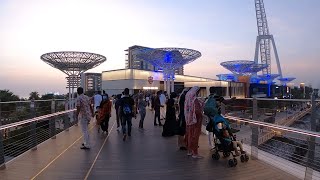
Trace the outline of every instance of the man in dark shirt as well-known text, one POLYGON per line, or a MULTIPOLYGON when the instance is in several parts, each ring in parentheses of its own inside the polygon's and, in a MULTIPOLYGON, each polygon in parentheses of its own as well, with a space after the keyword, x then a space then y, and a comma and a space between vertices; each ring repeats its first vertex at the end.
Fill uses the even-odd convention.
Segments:
POLYGON ((154 126, 156 126, 158 125, 156 122, 157 117, 158 119, 159 126, 163 126, 162 125, 160 121, 160 110, 161 106, 160 99, 161 91, 159 91, 158 90, 157 95, 154 100, 154 108, 155 112, 154 121, 154 126))
POLYGON ((125 141, 127 136, 131 136, 132 117, 135 116, 134 105, 134 100, 129 95, 129 89, 127 88, 125 88, 123 97, 121 99, 119 103, 119 108, 118 112, 120 113, 121 119, 122 128, 123 134, 123 141, 125 141), (126 123, 128 127, 128 132, 126 132, 126 123))
POLYGON ((119 115, 119 105, 121 101, 121 98, 122 94, 118 94, 116 97, 115 105, 116 115, 117 127, 117 131, 120 131, 121 115, 120 113, 119 115))

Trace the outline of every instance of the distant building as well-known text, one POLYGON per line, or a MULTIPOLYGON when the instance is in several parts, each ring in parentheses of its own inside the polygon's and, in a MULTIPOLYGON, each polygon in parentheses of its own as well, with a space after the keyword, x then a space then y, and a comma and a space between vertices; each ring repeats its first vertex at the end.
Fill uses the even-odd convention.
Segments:
POLYGON ((301 90, 303 94, 303 98, 305 98, 306 94, 306 88, 305 83, 300 83, 300 90, 301 90))
MULTIPOLYGON (((161 72, 163 70, 159 68, 158 68, 147 62, 137 57, 136 56, 137 51, 141 48, 143 47, 135 45, 134 45, 125 50, 126 52, 126 56, 125 63, 126 61, 125 68, 128 69, 135 69, 151 71, 161 72)), ((182 67, 178 69, 176 69, 175 74, 179 75, 183 75, 184 73, 184 68, 182 67)))
POLYGON ((101 73, 84 73, 82 74, 81 75, 81 87, 83 87, 85 92, 92 91, 96 91, 101 90, 101 73))

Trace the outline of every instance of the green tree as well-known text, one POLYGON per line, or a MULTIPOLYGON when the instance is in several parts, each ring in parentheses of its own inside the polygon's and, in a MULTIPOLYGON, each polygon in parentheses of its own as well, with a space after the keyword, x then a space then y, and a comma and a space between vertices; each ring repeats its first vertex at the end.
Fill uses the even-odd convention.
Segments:
POLYGON ((54 95, 52 94, 44 94, 46 95, 42 95, 41 98, 43 100, 49 100, 54 99, 54 95))
POLYGON ((40 98, 39 93, 36 91, 32 92, 29 94, 29 100, 35 99, 33 100, 39 100, 40 98))
MULTIPOLYGON (((1 114, 1 118, 4 118, 1 120, 2 122, 2 124, 5 124, 4 120, 3 122, 2 120, 5 119, 9 118, 9 116, 13 113, 15 113, 16 109, 16 103, 4 103, 6 104, 1 104, 0 107, 1 114)), ((4 89, 6 90, 0 90, 0 96, 1 102, 19 101, 19 97, 12 92, 11 91, 4 89)))
POLYGON ((303 92, 300 88, 296 87, 292 88, 294 89, 291 89, 292 98, 295 99, 303 99, 303 92))
POLYGON ((8 90, 4 89, 6 90, 0 90, 0 98, 1 102, 15 101, 19 101, 20 100, 19 97, 12 92, 8 90))

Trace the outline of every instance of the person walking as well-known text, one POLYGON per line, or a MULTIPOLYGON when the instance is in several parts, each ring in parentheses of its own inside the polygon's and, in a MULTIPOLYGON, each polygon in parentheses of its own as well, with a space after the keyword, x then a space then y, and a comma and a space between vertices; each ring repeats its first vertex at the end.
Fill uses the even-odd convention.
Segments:
POLYGON ((121 100, 121 98, 122 94, 118 94, 116 97, 115 105, 116 115, 117 129, 117 131, 120 131, 121 118, 121 114, 119 112, 119 107, 121 100))
POLYGON ((76 111, 77 118, 80 123, 83 135, 83 142, 82 147, 79 148, 82 149, 90 149, 90 143, 89 138, 88 125, 90 121, 91 117, 94 117, 94 114, 92 106, 90 105, 90 101, 89 97, 83 94, 83 89, 82 87, 78 87, 77 90, 78 96, 76 101, 77 113, 76 111))
POLYGON ((101 95, 101 91, 97 91, 97 92, 93 97, 94 112, 96 116, 97 116, 99 108, 100 108, 101 101, 103 100, 103 96, 101 95))
POLYGON ((159 91, 158 90, 157 95, 154 100, 154 109, 155 113, 154 118, 154 126, 156 126, 158 125, 156 122, 157 117, 158 119, 159 126, 162 126, 162 124, 160 120, 160 110, 161 106, 160 99, 161 91, 159 91))
POLYGON ((201 133, 202 118, 202 114, 203 108, 204 103, 199 99, 197 97, 199 93, 200 89, 198 86, 193 86, 187 93, 185 99, 185 104, 184 108, 186 123, 186 142, 188 153, 188 155, 192 155, 192 157, 198 159, 203 157, 198 154, 198 147, 199 137, 201 133))
POLYGON ((119 106, 119 113, 121 114, 122 122, 122 123, 123 141, 125 141, 127 137, 128 134, 129 138, 131 136, 132 118, 136 116, 134 109, 134 103, 135 103, 132 97, 129 96, 129 89, 127 88, 125 88, 123 97, 121 99, 119 106), (127 126, 129 127, 126 127, 127 126))
POLYGON ((166 117, 165 122, 163 128, 162 136, 165 137, 167 137, 174 136, 176 132, 176 126, 177 122, 176 115, 175 102, 174 98, 178 97, 176 96, 178 95, 174 92, 173 91, 170 95, 170 99, 167 101, 166 108, 166 117))
POLYGON ((166 106, 165 108, 166 104, 166 97, 163 91, 161 90, 160 89, 160 94, 159 98, 161 106, 160 107, 160 117, 161 119, 165 119, 166 117, 166 106))
MULTIPOLYGON (((97 117, 97 125, 101 126, 97 128, 101 129, 100 128, 107 134, 108 134, 109 121, 111 116, 111 111, 112 103, 107 96, 108 99, 105 99, 101 102, 97 117)), ((99 133, 99 130, 98 131, 99 133)))
POLYGON ((140 94, 139 96, 138 103, 138 107, 140 116, 139 127, 141 129, 143 129, 144 120, 146 115, 146 108, 147 104, 146 100, 143 99, 143 94, 140 94))

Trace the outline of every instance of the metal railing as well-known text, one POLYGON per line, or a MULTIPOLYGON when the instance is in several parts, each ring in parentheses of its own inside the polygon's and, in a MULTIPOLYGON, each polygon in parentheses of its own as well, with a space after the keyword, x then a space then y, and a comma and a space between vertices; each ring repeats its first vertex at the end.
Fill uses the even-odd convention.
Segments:
POLYGON ((16 157, 29 150, 36 150, 38 145, 43 142, 50 138, 54 139, 57 134, 65 130, 68 130, 68 128, 77 122, 73 120, 75 109, 69 110, 64 110, 67 109, 65 100, 44 100, 46 101, 10 102, 1 102, 1 108, 5 104, 15 104, 19 103, 28 104, 29 109, 23 109, 27 111, 27 118, 23 119, 16 119, 12 118, 8 120, 5 118, 11 116, 4 116, 1 112, 2 121, 4 118, 4 125, 0 125, 0 169, 5 168, 5 163, 16 157))
POLYGON ((320 114, 319 101, 314 99, 308 100, 296 100, 256 99, 243 99, 239 101, 247 101, 240 109, 236 102, 236 106, 231 105, 222 107, 222 113, 230 114, 225 116, 231 123, 232 128, 236 133, 237 139, 243 142, 247 150, 253 159, 258 159, 270 164, 301 179, 320 179, 320 137, 319 128, 320 114), (292 114, 287 112, 292 110, 292 114), (268 119, 270 117, 274 118, 272 120, 268 119), (264 102, 270 102, 269 104, 264 102))
MULTIPOLYGON (((244 102, 239 102, 244 106, 239 106, 238 104, 226 106, 222 106, 222 114, 228 113, 225 116, 231 123, 232 128, 237 131, 237 139, 242 141, 246 150, 252 157, 266 162, 301 179, 320 179, 320 133, 317 132, 319 125, 319 114, 320 110, 316 100, 293 100, 257 99, 239 99, 244 102), (309 118, 310 123, 310 127, 304 129, 295 127, 295 125, 301 123, 299 119, 290 125, 286 124, 282 125, 275 120, 274 122, 266 120, 265 113, 276 111, 271 116, 281 120, 285 115, 281 109, 288 109, 290 108, 299 108, 298 112, 289 115, 294 117, 300 114, 304 110, 308 110, 311 115, 309 118), (266 140, 260 141, 266 134, 273 134, 266 140), (310 102, 310 106, 305 108, 301 105, 307 105, 306 102, 310 102), (270 101, 272 105, 265 103, 260 103, 270 101), (280 105, 274 106, 280 101, 280 105), (276 114, 283 114, 277 117, 276 114)), ((36 149, 38 144, 50 138, 54 138, 56 134, 67 129, 76 121, 70 122, 71 121, 74 110, 70 110, 58 112, 54 100, 51 103, 51 114, 35 117, 35 112, 32 118, 0 126, 0 166, 5 167, 4 163, 30 149, 36 149), (6 134, 6 130, 12 133, 6 134)))
POLYGON ((0 125, 8 124, 27 119, 52 113, 52 109, 54 108, 56 112, 63 111, 65 110, 68 105, 66 100, 64 99, 52 99, 48 100, 38 100, 20 101, 0 102, 0 125))

